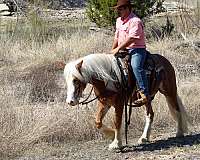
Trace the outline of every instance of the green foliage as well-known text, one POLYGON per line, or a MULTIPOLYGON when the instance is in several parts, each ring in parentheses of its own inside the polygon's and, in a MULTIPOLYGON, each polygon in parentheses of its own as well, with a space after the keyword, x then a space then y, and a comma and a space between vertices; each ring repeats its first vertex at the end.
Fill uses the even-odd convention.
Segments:
MULTIPOLYGON (((86 7, 86 11, 87 15, 91 21, 97 24, 97 26, 102 27, 114 26, 117 15, 117 14, 112 7, 116 5, 117 1, 118 0, 88 0, 87 6, 86 7)), ((162 4, 164 0, 131 0, 132 7, 134 12, 141 18, 143 18, 154 13, 158 13, 158 12, 162 11, 162 4)))
POLYGON ((141 18, 144 18, 155 13, 159 13, 159 12, 163 11, 162 2, 163 4, 164 0, 133 0, 132 3, 133 7, 133 11, 141 18))
POLYGON ((115 23, 115 19, 117 16, 117 14, 115 13, 111 7, 115 5, 116 4, 116 0, 88 0, 87 6, 86 8, 86 12, 90 20, 95 23, 99 26, 104 26, 102 27, 109 26, 110 26, 114 24, 115 23))

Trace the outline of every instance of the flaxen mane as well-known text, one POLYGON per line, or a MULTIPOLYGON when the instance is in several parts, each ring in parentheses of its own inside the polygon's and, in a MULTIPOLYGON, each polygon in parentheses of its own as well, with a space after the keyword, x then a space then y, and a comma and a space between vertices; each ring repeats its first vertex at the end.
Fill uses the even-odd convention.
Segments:
POLYGON ((74 75, 74 76, 83 81, 88 82, 90 81, 91 77, 91 75, 95 76, 96 79, 107 81, 117 81, 121 82, 121 78, 119 69, 117 65, 116 60, 113 55, 109 54, 92 54, 71 62, 66 65, 64 72, 65 77, 66 77, 70 74, 74 75), (76 68, 75 69, 76 64, 80 63, 83 60, 82 68, 81 69, 82 75, 78 72, 76 68))

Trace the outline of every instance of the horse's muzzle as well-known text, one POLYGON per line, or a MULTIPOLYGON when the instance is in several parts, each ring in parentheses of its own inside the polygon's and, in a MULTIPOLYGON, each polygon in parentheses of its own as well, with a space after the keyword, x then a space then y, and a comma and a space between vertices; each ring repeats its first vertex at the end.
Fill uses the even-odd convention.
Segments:
POLYGON ((72 100, 66 103, 69 104, 67 105, 74 106, 78 104, 78 101, 74 101, 72 100))

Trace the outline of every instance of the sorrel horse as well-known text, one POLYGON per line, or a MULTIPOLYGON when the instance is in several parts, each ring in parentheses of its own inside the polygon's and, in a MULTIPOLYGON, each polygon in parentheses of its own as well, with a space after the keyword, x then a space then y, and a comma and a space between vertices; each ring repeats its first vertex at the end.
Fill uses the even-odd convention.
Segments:
MULTIPOLYGON (((101 130, 105 133, 113 136, 113 142, 109 145, 109 149, 113 149, 120 148, 122 145, 121 133, 120 130, 122 122, 122 117, 124 105, 124 93, 117 86, 121 84, 122 80, 121 77, 121 73, 117 64, 116 59, 113 55, 109 54, 92 54, 71 62, 70 62, 65 65, 64 72, 64 76, 66 81, 67 87, 67 97, 66 101, 68 104, 73 106, 78 104, 81 96, 88 83, 92 84, 94 88, 95 93, 98 98, 98 104, 97 102, 98 109, 95 121, 97 129, 103 129, 101 130), (112 105, 115 110, 114 123, 113 128, 109 128, 105 126, 102 122, 104 117, 112 105)), ((180 99, 177 93, 176 78, 174 69, 170 63, 167 59, 160 55, 155 55, 153 54, 151 55, 155 62, 156 67, 162 71, 160 76, 160 80, 156 82, 153 86, 151 84, 151 96, 154 97, 159 90, 166 98, 170 112, 172 116, 177 123, 177 131, 176 136, 183 136, 187 129, 187 115, 180 99)), ((146 121, 143 133, 138 142, 143 143, 149 141, 152 122, 153 122, 154 113, 152 109, 151 104, 146 104, 146 121)), ((131 84, 135 85, 136 83, 132 79, 133 83, 131 84)))

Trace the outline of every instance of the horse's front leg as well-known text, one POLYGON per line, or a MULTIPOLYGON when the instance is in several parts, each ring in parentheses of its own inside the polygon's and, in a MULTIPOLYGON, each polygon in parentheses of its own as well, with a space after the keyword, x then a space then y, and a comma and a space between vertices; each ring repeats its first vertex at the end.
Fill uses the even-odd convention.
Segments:
POLYGON ((139 145, 140 144, 144 143, 149 142, 150 138, 151 128, 152 122, 153 124, 154 113, 152 107, 150 102, 149 104, 144 105, 146 106, 146 120, 145 125, 142 136, 140 138, 138 141, 139 145))
POLYGON ((107 99, 100 99, 97 104, 98 108, 98 111, 97 111, 95 123, 97 128, 100 129, 101 129, 101 130, 105 135, 106 137, 111 139, 113 140, 115 136, 115 133, 113 129, 106 126, 102 123, 103 119, 110 108, 111 106, 112 105, 108 104, 107 99))
POLYGON ((98 110, 96 114, 96 118, 95 123, 97 128, 99 129, 103 126, 102 121, 106 114, 110 108, 110 105, 107 104, 106 99, 102 99, 97 102, 98 110))
POLYGON ((123 110, 123 106, 118 106, 116 107, 115 108, 114 126, 114 130, 113 128, 115 134, 113 142, 109 145, 109 149, 117 149, 122 147, 121 131, 122 118, 123 110))

